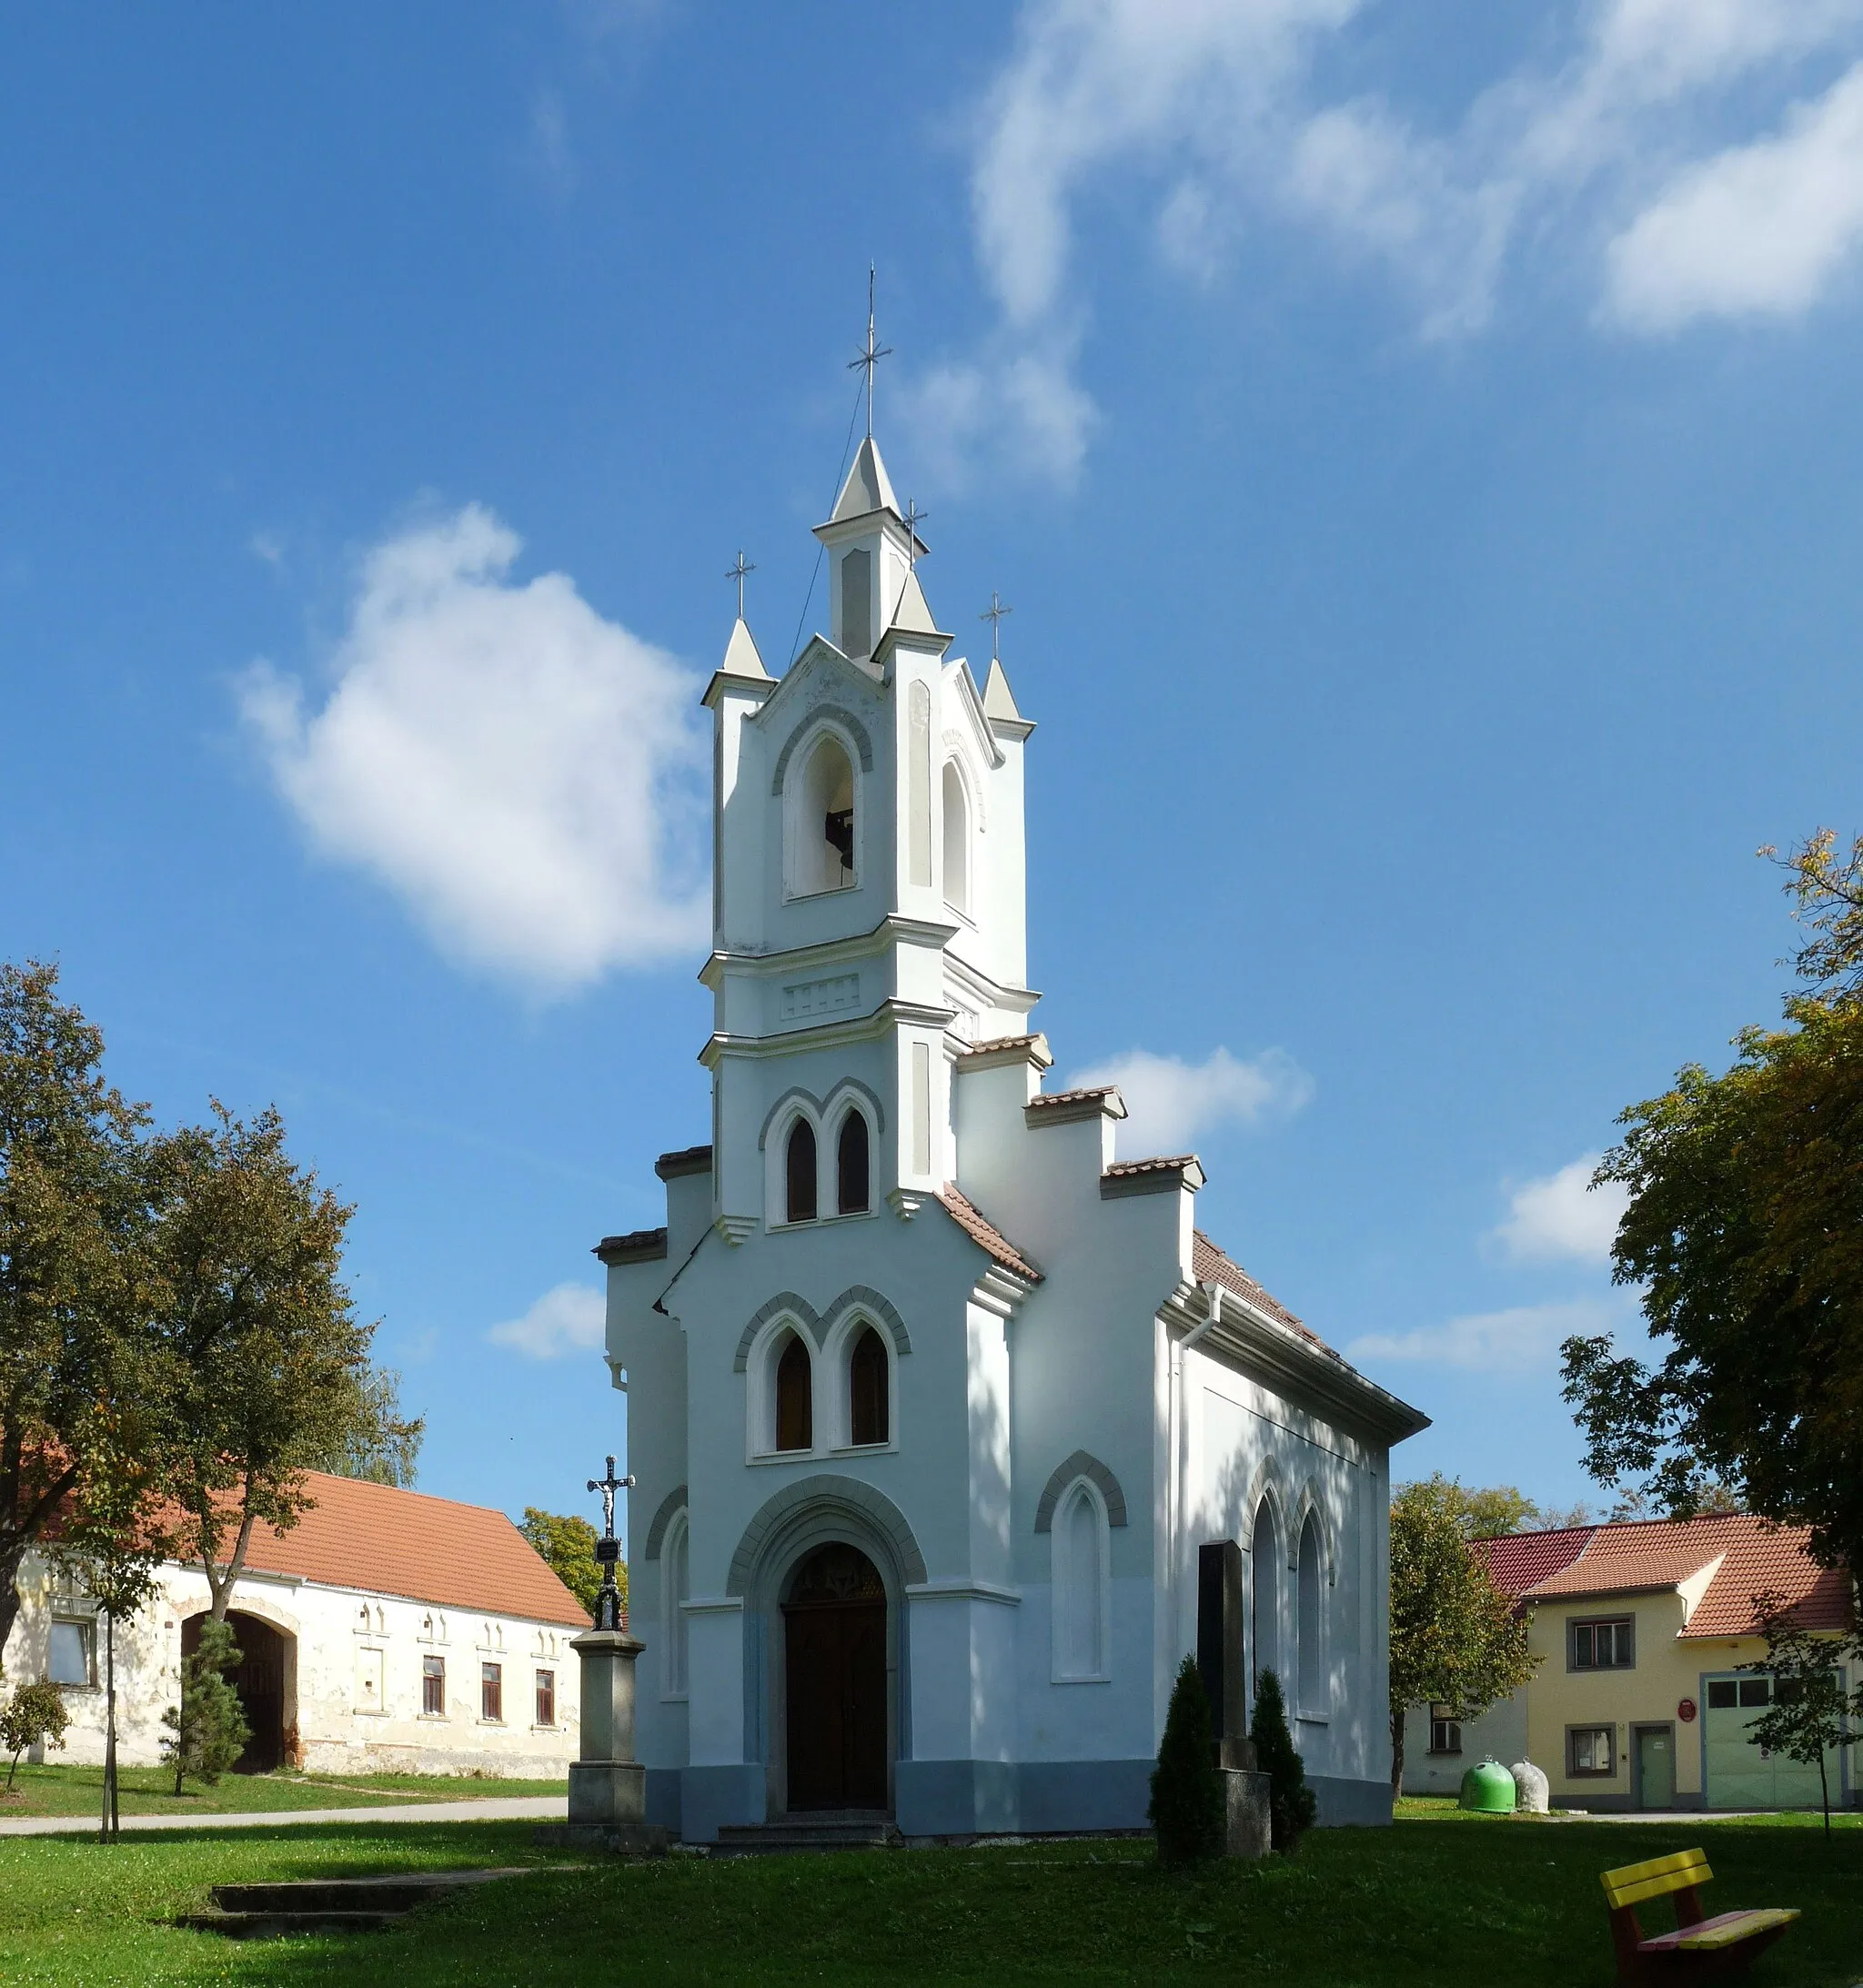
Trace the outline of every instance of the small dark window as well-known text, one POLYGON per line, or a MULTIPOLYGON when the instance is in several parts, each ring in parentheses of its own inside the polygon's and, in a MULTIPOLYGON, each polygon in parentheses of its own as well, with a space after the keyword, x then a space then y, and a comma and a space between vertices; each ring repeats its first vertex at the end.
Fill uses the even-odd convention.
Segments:
POLYGON ((1445 1703, 1433 1703, 1430 1708, 1430 1734, 1428 1750, 1431 1754, 1458 1755, 1463 1751, 1461 1724, 1454 1715, 1452 1707, 1445 1703))
POLYGON ((1569 1772, 1573 1776, 1609 1776, 1615 1772, 1614 1729, 1608 1726, 1568 1728, 1569 1772))
POLYGON ((541 1728, 552 1728, 556 1722, 555 1692, 555 1672, 550 1670, 538 1670, 535 1675, 535 1723, 541 1728))
POLYGON ((1738 1689, 1738 1701, 1741 1708, 1764 1708, 1771 1702, 1770 1680, 1765 1678, 1741 1679, 1738 1689))
POLYGON ((865 1116, 857 1109, 850 1109, 842 1120, 837 1145, 837 1179, 838 1210, 841 1214, 865 1213, 870 1206, 869 1162, 869 1134, 865 1116))
POLYGON ((790 1132, 786 1151, 786 1219, 792 1223, 815 1219, 818 1212, 817 1180, 817 1148, 814 1129, 807 1119, 798 1119, 790 1132))
POLYGON ((444 1716, 446 1709, 445 1697, 445 1662, 443 1658, 428 1655, 422 1658, 422 1713, 428 1716, 444 1716))
POLYGON ((502 1722, 502 1681, 501 1664, 484 1661, 481 1665, 481 1719, 487 1721, 502 1722))
POLYGON ((889 1438, 889 1370, 885 1347, 878 1332, 871 1326, 863 1327, 854 1344, 850 1362, 850 1379, 851 1441, 855 1445, 885 1443, 889 1438))
POLYGON ((1710 1710, 1734 1709, 1738 1704, 1737 1685, 1734 1680, 1710 1681, 1707 1687, 1707 1703, 1710 1710))
POLYGON ((1634 1668, 1634 1620, 1626 1618, 1596 1621, 1572 1621, 1569 1666, 1573 1670, 1597 1670, 1634 1668))
POLYGON ((810 1357, 801 1338, 791 1333, 778 1360, 776 1374, 776 1449, 780 1450, 807 1450, 812 1447, 812 1380, 810 1357))

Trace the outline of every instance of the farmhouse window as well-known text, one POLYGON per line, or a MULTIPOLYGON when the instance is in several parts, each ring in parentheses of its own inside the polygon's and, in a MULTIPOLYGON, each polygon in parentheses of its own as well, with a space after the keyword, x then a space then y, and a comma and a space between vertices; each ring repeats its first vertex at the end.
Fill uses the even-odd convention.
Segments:
POLYGON ((489 1722, 502 1722, 502 1670, 500 1663, 484 1662, 481 1666, 481 1720, 489 1722))
POLYGON ((1433 1703, 1430 1708, 1430 1729, 1428 1751, 1432 1754, 1459 1755, 1462 1751, 1462 1734, 1460 1721, 1453 1716, 1453 1708, 1445 1703, 1433 1703))
POLYGON ((445 1660, 442 1657, 428 1655, 422 1658, 422 1715, 436 1717, 444 1716, 446 1709, 445 1673, 445 1660))
POLYGON ((1616 1771, 1614 1746, 1615 1730, 1611 1725, 1591 1727, 1568 1728, 1568 1771, 1572 1777, 1611 1776, 1616 1771))
POLYGON ((95 1623, 88 1620, 55 1620, 50 1626, 47 1673, 49 1682, 86 1688, 95 1684, 95 1623))
POLYGON ((540 1728, 552 1728, 556 1725, 555 1675, 552 1670, 539 1669, 535 1675, 535 1724, 540 1728))
POLYGON ((1569 1622, 1568 1669, 1574 1670, 1604 1670, 1635 1668, 1634 1618, 1616 1618, 1598 1620, 1573 1620, 1569 1622))

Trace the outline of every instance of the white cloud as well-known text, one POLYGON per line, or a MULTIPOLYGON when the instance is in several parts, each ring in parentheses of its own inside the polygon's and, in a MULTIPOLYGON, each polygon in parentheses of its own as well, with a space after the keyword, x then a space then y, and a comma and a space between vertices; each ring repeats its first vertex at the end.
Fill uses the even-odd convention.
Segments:
POLYGON ((1444 1324, 1397 1334, 1371 1334, 1357 1338, 1345 1348, 1345 1357, 1361 1367, 1379 1361, 1427 1364, 1478 1372, 1517 1374, 1548 1366, 1562 1340, 1571 1335, 1604 1333, 1621 1322, 1618 1309, 1604 1302, 1580 1300, 1516 1307, 1455 1318, 1444 1324))
POLYGON ((493 1343, 510 1347, 534 1359, 549 1360, 572 1353, 601 1348, 605 1339, 606 1304, 602 1292, 587 1286, 566 1281, 540 1296, 519 1317, 491 1327, 485 1337, 493 1343))
POLYGON ((669 656, 594 611, 559 572, 516 584, 509 577, 520 540, 485 508, 474 505, 388 539, 367 556, 327 699, 309 711, 300 684, 260 661, 240 683, 240 707, 281 794, 320 851, 368 870, 396 893, 447 954, 547 994, 569 992, 616 966, 642 966, 686 954, 705 937, 701 742, 691 715, 698 686, 669 656))
POLYGON ((1241 1060, 1221 1046, 1200 1065, 1138 1049, 1083 1070, 1068 1080, 1068 1087, 1116 1083, 1129 1113, 1117 1135, 1121 1153, 1130 1158, 1179 1154, 1192 1149, 1200 1138, 1227 1124, 1256 1125, 1288 1118, 1304 1106, 1314 1093, 1314 1080, 1285 1053, 1273 1048, 1252 1059, 1241 1060))
POLYGON ((1509 1217, 1491 1233, 1490 1240, 1516 1262, 1572 1259, 1600 1266, 1607 1264, 1618 1225, 1627 1205, 1627 1191, 1620 1183, 1607 1182, 1595 1188, 1590 1184, 1602 1155, 1590 1152, 1549 1176, 1530 1180, 1511 1191, 1509 1217))
POLYGON ((1817 102, 1794 107, 1777 136, 1726 150, 1680 173, 1609 246, 1608 310, 1632 329, 1664 333, 1701 317, 1793 317, 1817 302, 1863 243, 1863 64, 1858 64, 1817 102))
POLYGON ((984 349, 1039 352, 1045 420, 1019 419, 1003 363, 949 361, 922 385, 929 400, 966 400, 951 447, 989 443, 1024 468, 1064 481, 1076 472, 1093 425, 1090 401, 1073 378, 1074 350, 1091 282, 1131 283, 1133 249, 1105 235, 1082 255, 1083 213, 1102 184, 1152 205, 1160 261, 1207 283, 1247 235, 1267 224, 1387 272, 1426 338, 1468 337, 1488 323, 1507 267, 1529 256, 1604 289, 1620 323, 1654 333, 1695 315, 1800 311, 1820 296, 1862 233, 1855 110, 1848 79, 1768 136, 1808 65, 1863 53, 1863 0, 1559 0, 1529 58, 1485 79, 1445 116, 1405 109, 1397 75, 1375 88, 1379 44, 1357 30, 1375 15, 1375 0, 1023 0, 1011 49, 983 99, 972 138, 973 247, 1001 318, 984 349), (1328 96, 1325 76, 1348 69, 1361 86, 1349 96, 1328 96))

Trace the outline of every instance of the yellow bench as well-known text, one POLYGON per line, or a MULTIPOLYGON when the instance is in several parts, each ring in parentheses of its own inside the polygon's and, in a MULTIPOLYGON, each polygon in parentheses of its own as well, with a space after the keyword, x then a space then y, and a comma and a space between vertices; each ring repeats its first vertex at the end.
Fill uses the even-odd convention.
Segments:
POLYGON ((1731 1912, 1710 1918, 1704 1914, 1697 1888, 1713 1878, 1703 1850, 1690 1850, 1602 1873, 1621 1983, 1634 1984, 1684 1983, 1710 1980, 1743 1971, 1800 1915, 1796 1909, 1774 1909, 1731 1912), (1677 1923, 1676 1932, 1645 1938, 1636 1916, 1636 1904, 1673 1892, 1677 1923))

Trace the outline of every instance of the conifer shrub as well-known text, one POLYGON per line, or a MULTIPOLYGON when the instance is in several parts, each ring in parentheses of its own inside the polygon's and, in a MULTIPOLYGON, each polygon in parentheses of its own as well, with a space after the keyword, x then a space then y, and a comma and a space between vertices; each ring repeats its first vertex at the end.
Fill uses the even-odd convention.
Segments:
POLYGON ((0 1746, 11 1756, 5 1791, 10 1794, 19 1758, 31 1747, 42 1744, 55 1748, 62 1746, 69 1717, 59 1686, 48 1681, 22 1681, 4 1706, 0 1706, 0 1746))
POLYGON ((1157 1766, 1152 1777, 1148 1816, 1155 1831, 1160 1864, 1181 1869, 1223 1855, 1226 1842, 1226 1807, 1224 1791, 1217 1768, 1206 1693, 1193 1657, 1184 1657, 1170 1699, 1157 1766))
POLYGON ((1258 1770, 1270 1775, 1271 1846, 1278 1852, 1293 1854, 1301 1835, 1314 1823, 1317 1800, 1305 1782, 1303 1759, 1294 1745, 1285 1713, 1284 1695, 1278 1675, 1272 1670, 1264 1670, 1257 1678, 1254 1722, 1250 1736, 1254 1745, 1258 1770))
POLYGON ((236 1763, 252 1734, 236 1690, 224 1673, 238 1665, 242 1656, 229 1624, 210 1617, 203 1619, 198 1647, 183 1663, 180 1703, 163 1711, 163 1722, 170 1733, 162 1742, 162 1760, 176 1769, 176 1795, 182 1794, 184 1779, 191 1777, 211 1787, 236 1763))

